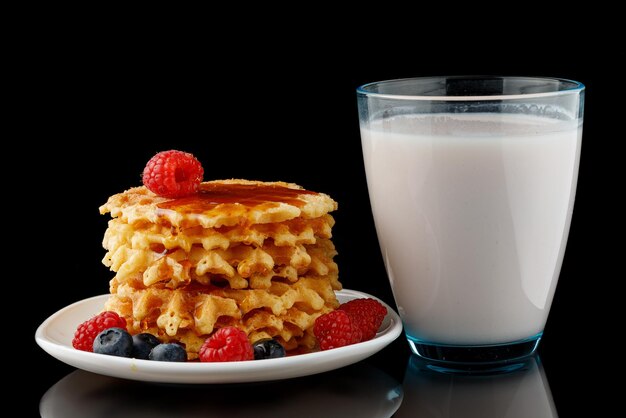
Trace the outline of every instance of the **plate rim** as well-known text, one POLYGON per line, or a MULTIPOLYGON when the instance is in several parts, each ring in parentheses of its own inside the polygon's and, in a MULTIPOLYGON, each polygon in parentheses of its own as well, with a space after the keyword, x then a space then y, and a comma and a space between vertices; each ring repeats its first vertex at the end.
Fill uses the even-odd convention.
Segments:
POLYGON ((372 298, 382 303, 388 310, 384 323, 388 325, 371 340, 335 349, 272 359, 243 362, 203 363, 196 362, 170 363, 110 356, 106 356, 104 363, 102 355, 78 350, 50 337, 49 332, 55 329, 54 324, 76 308, 89 306, 102 298, 102 307, 109 294, 98 295, 83 299, 61 308, 42 322, 35 332, 35 340, 41 348, 56 359, 76 368, 104 375, 134 380, 167 383, 209 384, 214 383, 238 383, 268 381, 300 377, 328 371, 347 366, 362 360, 380 351, 396 339, 402 333, 402 322, 393 308, 377 297, 363 292, 349 289, 343 289, 335 292, 338 298, 345 301, 358 298, 372 298))

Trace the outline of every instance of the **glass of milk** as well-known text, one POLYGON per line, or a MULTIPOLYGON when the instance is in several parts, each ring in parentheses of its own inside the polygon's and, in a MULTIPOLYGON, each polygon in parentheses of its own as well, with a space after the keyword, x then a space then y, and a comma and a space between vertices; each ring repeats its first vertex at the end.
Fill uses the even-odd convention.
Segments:
POLYGON ((414 78, 370 83, 357 88, 362 145, 369 193, 381 251, 408 342, 413 352, 443 369, 457 370, 514 369, 517 363, 534 352, 541 338, 557 283, 567 240, 574 202, 581 145, 584 96, 584 84, 570 80, 547 78, 480 76, 455 77, 414 78))

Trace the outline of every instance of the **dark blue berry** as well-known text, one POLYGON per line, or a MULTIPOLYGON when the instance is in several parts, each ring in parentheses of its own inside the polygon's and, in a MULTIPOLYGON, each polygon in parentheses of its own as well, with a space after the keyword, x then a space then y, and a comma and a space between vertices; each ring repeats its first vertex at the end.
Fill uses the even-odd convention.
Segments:
POLYGON ((148 333, 140 333, 142 334, 137 334, 132 337, 133 342, 132 357, 139 359, 148 359, 150 353, 152 349, 161 343, 159 339, 153 335, 148 333))
POLYGON ((93 352, 96 353, 116 356, 125 357, 130 357, 132 352, 133 340, 130 334, 125 330, 121 328, 108 328, 99 333, 94 340, 93 345, 93 352))
POLYGON ((258 341, 253 344, 254 354, 255 361, 256 360, 285 357, 286 353, 284 347, 277 341, 273 339, 264 339, 258 341))
POLYGON ((160 361, 181 362, 185 362, 187 359, 187 355, 185 349, 181 346, 177 344, 173 343, 169 343, 165 344, 160 344, 153 348, 149 355, 150 360, 160 361))

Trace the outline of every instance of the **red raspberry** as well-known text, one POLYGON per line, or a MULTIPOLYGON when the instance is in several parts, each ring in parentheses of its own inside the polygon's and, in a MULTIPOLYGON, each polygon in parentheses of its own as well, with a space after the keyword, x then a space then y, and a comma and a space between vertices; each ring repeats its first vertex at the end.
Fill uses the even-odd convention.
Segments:
POLYGON ((360 330, 362 335, 361 341, 366 341, 374 338, 384 319, 387 313, 387 309, 382 304, 376 300, 371 298, 361 298, 349 301, 341 305, 338 309, 346 312, 352 321, 352 324, 360 330))
POLYGON ((116 327, 126 330, 126 320, 120 317, 117 313, 110 311, 105 311, 84 322, 78 326, 71 344, 76 349, 84 351, 93 352, 93 343, 96 336, 103 330, 116 327))
POLYGON ((177 198, 186 196, 197 192, 203 177, 204 172, 201 164, 192 154, 175 150, 170 150, 158 153, 149 160, 143 172, 143 184, 151 191, 160 196, 168 198, 177 198))
POLYGON ((199 357, 202 362, 220 362, 235 361, 254 360, 254 351, 252 346, 247 337, 246 333, 235 327, 230 326, 219 329, 209 338, 203 344, 199 351, 199 357))
POLYGON ((346 312, 341 310, 336 310, 323 315, 316 319, 313 331, 319 343, 321 350, 325 350, 345 346, 359 342, 361 339, 361 333, 359 329, 353 326, 350 318, 346 312))

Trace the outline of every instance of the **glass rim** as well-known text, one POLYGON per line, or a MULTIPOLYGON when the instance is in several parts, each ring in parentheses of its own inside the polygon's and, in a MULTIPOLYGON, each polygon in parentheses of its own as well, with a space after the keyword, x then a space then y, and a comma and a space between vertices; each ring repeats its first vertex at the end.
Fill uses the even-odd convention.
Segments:
POLYGON ((366 83, 356 88, 357 93, 375 98, 402 100, 427 101, 475 101, 498 100, 509 100, 548 97, 577 93, 586 89, 583 83, 570 79, 554 77, 526 76, 477 75, 456 75, 454 76, 428 76, 412 77, 384 80, 366 83), (386 83, 392 83, 413 80, 427 80, 429 79, 457 79, 478 80, 483 79, 536 80, 553 81, 572 84, 572 86, 562 90, 533 93, 509 94, 485 95, 464 95, 456 96, 434 95, 430 96, 426 95, 412 95, 385 93, 381 93, 365 90, 369 87, 386 83))

